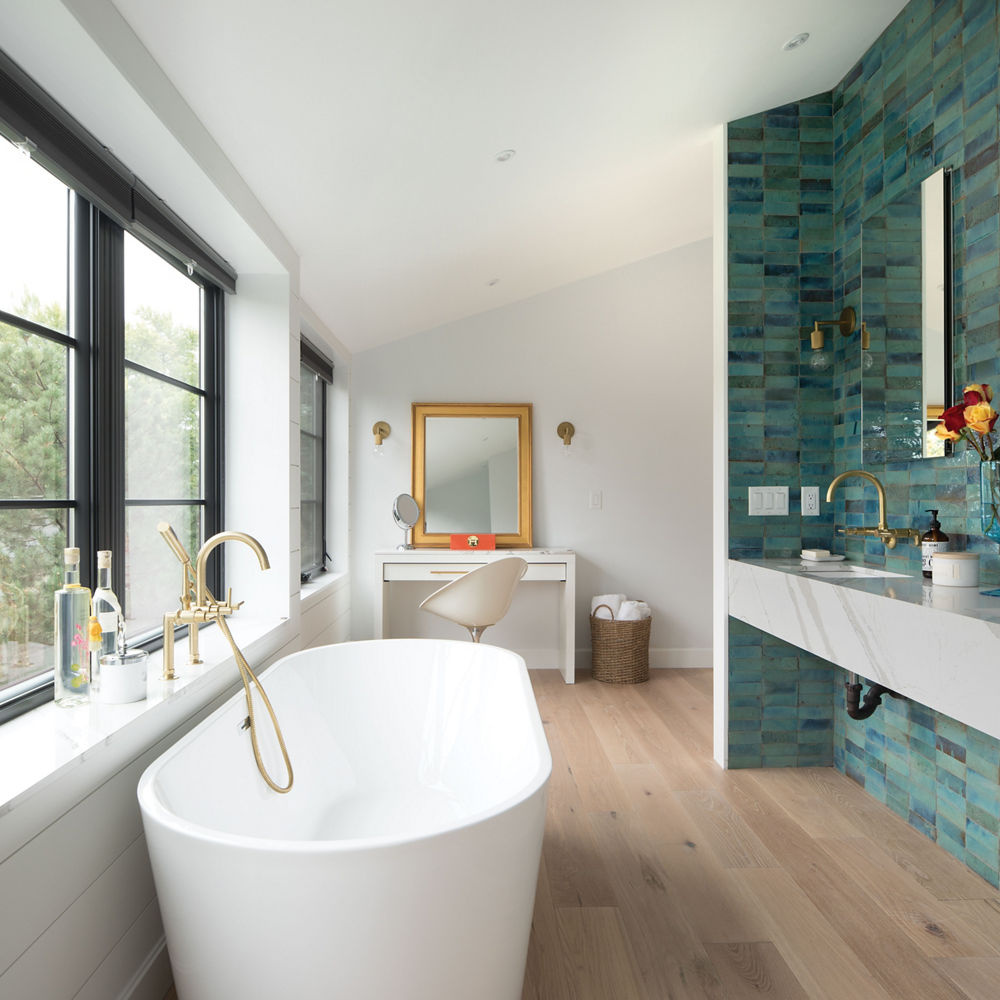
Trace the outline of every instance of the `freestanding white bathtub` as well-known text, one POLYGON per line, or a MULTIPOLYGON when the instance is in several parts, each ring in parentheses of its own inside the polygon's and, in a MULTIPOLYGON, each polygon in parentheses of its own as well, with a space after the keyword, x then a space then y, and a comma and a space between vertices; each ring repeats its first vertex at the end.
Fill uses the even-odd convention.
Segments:
MULTIPOLYGON (((158 758, 141 777, 138 794, 179 1000, 516 1000, 520 999, 539 861, 551 760, 522 658, 506 650, 467 642, 413 639, 350 643, 307 650, 282 659, 261 676, 284 733, 296 778, 287 796, 269 791, 257 770, 243 722, 246 714, 242 691, 158 758)), ((256 713, 267 769, 281 781, 284 773, 263 712, 256 713)))

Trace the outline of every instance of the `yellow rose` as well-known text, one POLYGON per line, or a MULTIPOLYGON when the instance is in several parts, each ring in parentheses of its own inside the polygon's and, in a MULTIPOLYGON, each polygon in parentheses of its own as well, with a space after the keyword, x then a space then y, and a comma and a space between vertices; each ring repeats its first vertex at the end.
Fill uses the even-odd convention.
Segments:
POLYGON ((973 405, 977 402, 991 402, 993 395, 991 387, 987 384, 978 384, 974 383, 966 386, 963 391, 963 395, 967 404, 973 405), (975 393, 978 399, 972 401, 968 397, 968 393, 975 393))
POLYGON ((960 437, 959 433, 955 431, 949 431, 943 423, 938 423, 934 429, 934 434, 938 437, 947 440, 957 441, 960 437))
POLYGON ((981 434, 986 434, 991 431, 998 415, 987 401, 965 407, 964 414, 966 424, 969 428, 981 434))

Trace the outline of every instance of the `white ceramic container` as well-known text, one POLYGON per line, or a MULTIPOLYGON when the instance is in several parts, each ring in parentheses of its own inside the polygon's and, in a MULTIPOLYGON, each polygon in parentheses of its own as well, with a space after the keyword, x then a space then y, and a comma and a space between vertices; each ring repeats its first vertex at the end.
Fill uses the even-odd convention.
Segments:
MULTIPOLYGON (((442 1000, 446 998, 520 1000, 545 818, 545 794, 552 763, 523 660, 514 653, 487 645, 439 640, 377 640, 308 649, 280 660, 261 676, 283 730, 296 779, 290 794, 274 794, 259 775, 243 723, 247 712, 241 692, 157 759, 141 777, 138 793, 177 992, 185 1000, 294 998, 298 1000, 442 1000)), ((262 710, 255 714, 266 765, 280 781, 285 772, 262 710)))
POLYGON ((123 654, 105 654, 100 658, 97 700, 109 704, 122 704, 135 702, 144 699, 147 693, 147 675, 148 653, 144 650, 128 650, 123 654))
POLYGON ((932 581, 935 586, 968 587, 978 586, 980 573, 979 555, 975 553, 959 552, 938 552, 934 554, 932 565, 932 581))

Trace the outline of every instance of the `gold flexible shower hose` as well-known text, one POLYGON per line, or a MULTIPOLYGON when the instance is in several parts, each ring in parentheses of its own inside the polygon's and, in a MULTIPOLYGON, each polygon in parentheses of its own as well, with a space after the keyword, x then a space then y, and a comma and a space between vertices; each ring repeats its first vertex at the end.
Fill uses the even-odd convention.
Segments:
POLYGON ((277 793, 284 794, 291 790, 294 779, 293 772, 281 729, 272 706, 263 687, 238 647, 224 617, 220 614, 216 620, 231 646, 241 675, 248 712, 250 733, 253 751, 258 770, 269 787, 277 793), (251 685, 255 686, 263 702, 270 717, 287 772, 287 785, 281 787, 270 776, 262 760, 258 743, 251 685))

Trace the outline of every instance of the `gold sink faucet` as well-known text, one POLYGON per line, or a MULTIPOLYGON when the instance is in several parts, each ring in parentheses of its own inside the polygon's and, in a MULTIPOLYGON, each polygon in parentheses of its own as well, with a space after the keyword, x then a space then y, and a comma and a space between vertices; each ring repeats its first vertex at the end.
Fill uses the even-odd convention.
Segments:
POLYGON ((878 524, 876 528, 847 527, 840 529, 845 535, 879 537, 887 549, 895 548, 898 539, 903 538, 910 539, 915 547, 920 541, 920 533, 914 529, 890 529, 887 524, 886 513, 886 497, 884 487, 875 475, 863 470, 849 470, 836 476, 829 485, 826 496, 827 502, 831 502, 834 490, 844 479, 851 477, 861 477, 871 482, 876 487, 878 502, 878 524))
POLYGON ((159 522, 157 529, 182 564, 183 579, 179 610, 164 613, 163 680, 176 679, 174 668, 174 629, 179 625, 189 625, 189 661, 192 665, 201 663, 198 645, 198 628, 200 624, 219 622, 239 609, 244 602, 233 603, 231 587, 225 601, 217 601, 206 586, 206 572, 208 556, 216 547, 227 541, 239 541, 249 546, 257 556, 261 569, 270 569, 267 555, 260 543, 250 535, 236 531, 221 532, 208 539, 199 550, 193 568, 187 552, 168 522, 159 522))

